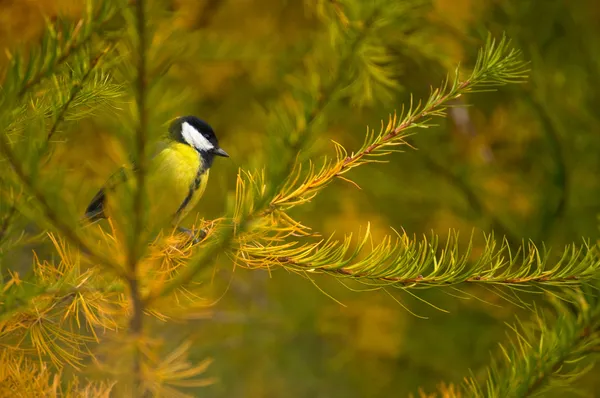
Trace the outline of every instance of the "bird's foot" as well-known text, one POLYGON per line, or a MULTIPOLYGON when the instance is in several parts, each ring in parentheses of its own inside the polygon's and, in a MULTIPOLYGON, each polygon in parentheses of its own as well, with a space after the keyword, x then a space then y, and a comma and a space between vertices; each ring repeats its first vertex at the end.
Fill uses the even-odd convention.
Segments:
POLYGON ((194 244, 197 244, 201 242, 207 235, 207 234, 206 230, 202 229, 196 231, 196 230, 189 229, 184 227, 179 226, 178 225, 177 230, 185 234, 192 240, 194 244))

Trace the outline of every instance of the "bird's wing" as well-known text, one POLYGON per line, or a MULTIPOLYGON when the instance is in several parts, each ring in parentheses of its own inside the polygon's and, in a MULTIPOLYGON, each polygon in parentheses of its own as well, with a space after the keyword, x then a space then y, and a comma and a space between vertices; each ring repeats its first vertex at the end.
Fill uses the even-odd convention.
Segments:
MULTIPOLYGON (((104 186, 95 195, 86 209, 83 219, 89 222, 94 222, 101 219, 106 218, 105 210, 106 190, 111 191, 119 184, 125 182, 127 179, 127 174, 124 167, 122 167, 110 177, 104 186)), ((158 142, 157 141, 155 149, 151 157, 152 160, 159 152, 166 148, 167 144, 166 140, 162 140, 158 142)), ((134 163, 131 171, 135 171, 137 168, 134 163)))
POLYGON ((104 213, 105 192, 103 187, 96 194, 86 209, 83 219, 90 222, 94 222, 98 220, 106 217, 104 213))
POLYGON ((127 175, 124 168, 122 167, 108 179, 107 183, 97 192, 86 209, 85 213, 83 218, 90 222, 94 222, 103 218, 106 218, 105 209, 106 192, 114 189, 117 185, 126 181, 127 175))

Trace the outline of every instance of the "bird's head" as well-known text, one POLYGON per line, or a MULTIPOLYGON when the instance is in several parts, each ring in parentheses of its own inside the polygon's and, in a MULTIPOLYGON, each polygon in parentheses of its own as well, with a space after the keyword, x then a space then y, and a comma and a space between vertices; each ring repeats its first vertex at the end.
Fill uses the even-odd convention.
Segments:
POLYGON ((175 119, 171 124, 169 128, 169 132, 172 139, 178 142, 191 146, 204 156, 208 156, 212 158, 212 155, 230 157, 224 150, 219 147, 217 138, 211 126, 202 120, 194 116, 183 116, 175 119))

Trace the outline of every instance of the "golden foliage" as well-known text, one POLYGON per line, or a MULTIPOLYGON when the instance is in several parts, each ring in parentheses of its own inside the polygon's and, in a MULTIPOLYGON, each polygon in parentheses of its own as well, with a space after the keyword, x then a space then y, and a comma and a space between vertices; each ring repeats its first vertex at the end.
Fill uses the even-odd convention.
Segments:
POLYGON ((105 341, 103 345, 98 347, 92 358, 97 368, 103 373, 117 381, 115 388, 121 395, 128 396, 132 394, 135 388, 132 383, 136 376, 132 371, 132 361, 138 355, 140 359, 139 391, 150 392, 156 396, 191 397, 177 389, 208 386, 216 381, 212 378, 203 376, 211 362, 209 358, 194 364, 188 359, 191 345, 191 341, 185 341, 169 351, 165 352, 166 342, 161 339, 152 339, 146 336, 115 335, 105 341), (119 357, 112 354, 116 351, 120 352, 119 357))
POLYGON ((191 397, 192 395, 182 393, 173 387, 181 387, 185 388, 196 387, 203 387, 214 383, 216 379, 210 378, 200 377, 206 370, 212 361, 208 359, 206 359, 195 365, 191 364, 186 358, 188 352, 192 345, 190 341, 186 341, 162 359, 153 356, 152 361, 152 365, 147 366, 144 370, 145 378, 145 382, 147 389, 157 395, 165 395, 171 397, 191 397))
POLYGON ((113 383, 99 382, 82 384, 77 377, 64 385, 59 372, 52 372, 47 364, 30 360, 21 355, 3 351, 0 355, 0 397, 35 397, 96 398, 109 398, 113 387, 113 383))

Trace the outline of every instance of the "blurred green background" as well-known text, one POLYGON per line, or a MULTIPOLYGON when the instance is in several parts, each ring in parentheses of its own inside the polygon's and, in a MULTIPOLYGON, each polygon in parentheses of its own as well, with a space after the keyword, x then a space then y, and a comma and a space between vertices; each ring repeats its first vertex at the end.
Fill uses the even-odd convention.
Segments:
MULTIPOLYGON (((325 235, 356 232, 370 221, 376 237, 392 232, 390 226, 420 236, 434 232, 442 237, 455 228, 466 241, 474 230, 476 241, 481 242, 481 231, 492 231, 516 243, 527 240, 559 249, 582 238, 599 239, 600 200, 600 2, 594 0, 567 1, 435 0, 407 10, 405 24, 390 32, 388 52, 398 89, 361 106, 343 100, 327 109, 327 126, 319 131, 310 152, 314 158, 333 153, 332 139, 351 150, 361 146, 367 126, 379 129, 380 121, 409 101, 410 92, 423 99, 459 62, 470 66, 488 31, 498 37, 505 31, 530 62, 530 80, 525 84, 503 88, 497 92, 468 95, 460 100, 469 107, 452 109, 436 128, 421 131, 409 140, 417 149, 390 156, 388 164, 376 164, 354 170, 351 176, 363 189, 338 181, 309 204, 293 210, 295 217, 325 235)), ((215 360, 208 373, 220 382, 197 393, 207 397, 374 397, 416 395, 420 388, 432 393, 441 382, 458 383, 472 370, 477 377, 498 351, 498 343, 507 341, 505 322, 530 315, 489 290, 468 285, 462 289, 484 301, 456 298, 452 290, 439 289, 414 293, 448 312, 442 312, 404 292, 356 292, 329 277, 315 278, 316 283, 285 271, 234 270, 224 256, 212 285, 217 301, 212 318, 188 323, 184 330, 195 338, 193 358, 211 357, 215 360)), ((198 209, 203 218, 218 217, 223 212, 228 193, 234 189, 237 168, 254 169, 268 165, 264 150, 267 140, 265 109, 287 92, 290 80, 320 36, 312 33, 321 28, 300 0, 181 0, 162 3, 165 9, 176 14, 175 23, 160 28, 152 43, 159 48, 163 40, 177 50, 178 58, 164 76, 165 102, 176 93, 185 92, 185 106, 172 111, 168 103, 156 113, 194 114, 210 122, 232 160, 215 163, 208 189, 198 209), (179 47, 174 34, 192 37, 179 47)), ((65 131, 53 160, 73 167, 73 191, 82 208, 117 165, 108 154, 114 141, 99 118, 90 117, 65 131)), ((29 1, 0 0, 0 46, 25 46, 38 37, 44 22, 42 15, 62 12, 75 16, 82 11, 80 3, 67 0, 29 1)), ((600 385, 599 370, 592 370, 578 386, 591 395, 600 385)), ((157 325, 155 333, 176 339, 182 335, 182 325, 157 325)))

